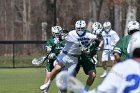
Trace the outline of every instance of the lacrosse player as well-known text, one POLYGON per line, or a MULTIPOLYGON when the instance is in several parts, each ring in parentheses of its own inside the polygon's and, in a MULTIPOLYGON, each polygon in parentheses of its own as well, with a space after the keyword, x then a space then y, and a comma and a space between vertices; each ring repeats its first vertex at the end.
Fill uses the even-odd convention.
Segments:
POLYGON ((107 76, 99 86, 95 89, 88 91, 88 92, 84 90, 83 85, 80 81, 75 78, 72 78, 68 76, 67 80, 68 86, 69 89, 74 91, 74 93, 140 93, 140 32, 138 31, 133 34, 129 42, 129 49, 128 49, 130 53, 130 59, 128 59, 113 66, 111 70, 107 76))
POLYGON ((110 60, 109 59, 112 61, 112 66, 114 64, 114 60, 115 60, 113 53, 113 50, 115 45, 119 39, 119 38, 118 34, 114 31, 113 31, 111 27, 111 23, 109 22, 104 22, 103 25, 104 31, 103 29, 102 35, 103 41, 104 47, 103 45, 102 59, 102 64, 104 71, 102 75, 99 77, 105 77, 107 74, 107 67, 106 62, 110 60))
MULTIPOLYGON (((88 74, 88 77, 86 83, 85 89, 88 90, 89 88, 93 83, 96 76, 96 70, 95 65, 96 65, 98 60, 97 59, 97 54, 96 56, 98 48, 98 47, 100 43, 100 41, 101 40, 97 39, 93 41, 92 41, 87 48, 87 50, 83 51, 82 52, 82 53, 78 61, 78 63, 76 67, 76 75, 79 71, 81 66, 82 66, 84 71, 87 76, 88 74)), ((102 26, 101 23, 97 22, 94 22, 92 26, 92 31, 91 33, 95 35, 98 35, 99 36, 102 30, 102 26)))
MULTIPOLYGON (((48 83, 52 81, 55 77, 56 75, 62 68, 68 71, 69 74, 72 75, 74 74, 76 66, 78 62, 78 58, 81 54, 81 53, 89 43, 89 41, 90 41, 96 38, 96 36, 90 33, 87 33, 86 30, 86 24, 84 20, 78 20, 75 24, 75 29, 77 30, 74 30, 70 31, 66 37, 65 38, 66 43, 61 53, 57 56, 57 60, 55 62, 55 66, 51 73, 50 80, 48 80, 46 84, 43 84, 45 85, 40 88, 43 89, 44 89, 48 87, 48 83)), ((63 93, 66 93, 66 88, 68 87, 65 87, 65 89, 61 89, 60 87, 60 90, 64 90, 63 93)))
MULTIPOLYGON (((54 59, 55 61, 56 57, 62 49, 63 48, 65 43, 63 39, 62 38, 62 32, 63 34, 62 29, 60 26, 53 26, 51 29, 52 34, 53 36, 48 40, 47 41, 45 45, 45 48, 48 54, 48 58, 46 66, 46 77, 44 83, 45 84, 48 80, 50 76, 51 72, 54 67, 53 63, 54 65, 54 59)), ((46 88, 44 91, 44 93, 48 93, 48 89, 46 88)), ((50 87, 50 84, 49 85, 50 87)))
POLYGON ((128 44, 131 37, 133 33, 137 32, 137 30, 138 32, 140 28, 140 24, 136 21, 130 21, 127 26, 129 27, 127 27, 128 29, 128 35, 121 38, 117 43, 114 49, 114 52, 115 60, 118 62, 125 60, 129 58, 128 48, 128 44))

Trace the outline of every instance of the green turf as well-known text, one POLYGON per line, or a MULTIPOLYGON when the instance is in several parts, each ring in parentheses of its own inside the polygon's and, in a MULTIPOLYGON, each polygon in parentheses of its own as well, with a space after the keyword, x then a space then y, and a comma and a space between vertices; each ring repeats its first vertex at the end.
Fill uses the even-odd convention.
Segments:
MULTIPOLYGON (((0 69, 0 93, 42 93, 39 89, 40 85, 42 85, 44 80, 45 76, 44 68, 18 68, 14 69, 0 69)), ((99 77, 99 76, 102 72, 103 71, 102 68, 97 68, 97 76, 95 81, 91 88, 91 89, 96 87, 100 82, 101 84, 102 78, 99 77)), ((80 71, 77 77, 79 79, 85 84, 87 76, 84 74, 83 70, 80 70, 80 71)), ((54 80, 53 82, 50 89, 49 93, 57 93, 57 89, 54 80)))

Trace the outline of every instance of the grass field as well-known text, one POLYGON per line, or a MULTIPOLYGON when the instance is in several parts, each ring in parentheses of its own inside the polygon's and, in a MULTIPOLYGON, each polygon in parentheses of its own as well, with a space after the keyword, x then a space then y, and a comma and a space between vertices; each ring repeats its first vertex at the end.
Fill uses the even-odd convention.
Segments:
MULTIPOLYGON (((0 93, 44 93, 39 90, 40 85, 42 85, 44 80, 45 76, 44 68, 16 68, 14 69, 0 69, 0 93)), ((103 79, 104 78, 100 78, 99 75, 102 74, 103 71, 102 68, 98 67, 97 70, 97 76, 94 83, 91 88, 91 89, 96 87, 96 86, 100 84, 103 79)), ((87 76, 84 73, 82 69, 81 69, 77 77, 79 79, 85 84, 87 76)), ((57 89, 54 80, 53 82, 50 89, 49 93, 57 93, 57 89)))

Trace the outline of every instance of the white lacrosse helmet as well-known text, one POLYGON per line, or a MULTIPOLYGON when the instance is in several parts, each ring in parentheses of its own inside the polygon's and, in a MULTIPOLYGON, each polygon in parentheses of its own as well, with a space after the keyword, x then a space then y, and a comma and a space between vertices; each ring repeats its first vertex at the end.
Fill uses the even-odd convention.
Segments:
POLYGON ((128 26, 128 32, 129 34, 133 34, 135 32, 140 30, 140 24, 136 21, 131 21, 129 22, 127 28, 128 26))
POLYGON ((133 52, 136 48, 140 48, 140 31, 136 32, 132 35, 132 36, 129 43, 129 52, 132 53, 133 53, 133 52))
POLYGON ((79 36, 83 36, 86 31, 85 32, 86 28, 86 24, 84 20, 78 20, 75 24, 75 28, 77 32, 77 33, 79 36))
POLYGON ((111 23, 109 22, 104 22, 103 25, 103 27, 106 33, 107 32, 108 33, 111 29, 111 23))
POLYGON ((96 22, 95 21, 92 25, 92 33, 98 35, 100 34, 103 28, 101 24, 102 23, 96 22))
POLYGON ((53 26, 51 29, 53 35, 56 37, 60 36, 62 32, 62 28, 59 26, 53 26))

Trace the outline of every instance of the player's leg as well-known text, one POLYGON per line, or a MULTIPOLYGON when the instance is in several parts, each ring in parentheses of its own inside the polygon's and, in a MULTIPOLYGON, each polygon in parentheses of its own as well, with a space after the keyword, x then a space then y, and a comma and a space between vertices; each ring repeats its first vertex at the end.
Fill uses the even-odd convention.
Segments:
POLYGON ((74 76, 75 78, 78 73, 80 69, 81 65, 82 61, 81 63, 81 58, 78 59, 78 64, 76 66, 74 74, 74 76))
MULTIPOLYGON (((46 74, 44 84, 41 86, 45 86, 43 85, 47 83, 46 82, 49 80, 52 69, 54 68, 53 63, 54 60, 49 60, 51 61, 47 62, 46 67, 46 74)), ((44 89, 44 93, 48 93, 48 92, 51 82, 49 82, 48 85, 49 85, 48 88, 44 89)))
POLYGON ((108 51, 104 50, 102 53, 102 66, 104 71, 102 75, 99 77, 105 77, 107 74, 107 66, 106 62, 108 61, 108 51))
POLYGON ((103 60, 102 65, 104 71, 102 75, 99 76, 101 77, 105 77, 106 76, 108 72, 107 73, 107 68, 106 61, 104 61, 103 60))
POLYGON ((89 88, 93 83, 95 79, 96 75, 96 70, 95 66, 94 61, 93 59, 89 57, 90 58, 86 57, 83 57, 83 58, 82 62, 83 60, 82 66, 84 71, 87 76, 88 74, 88 77, 86 83, 85 90, 88 90, 89 88))
POLYGON ((61 69, 63 65, 62 63, 61 63, 63 58, 65 55, 64 54, 60 54, 57 59, 57 60, 54 61, 54 65, 55 64, 53 69, 52 70, 50 74, 49 72, 49 77, 47 78, 50 78, 45 80, 46 83, 39 88, 42 90, 43 90, 49 87, 51 82, 55 77, 58 72, 59 74, 59 72, 61 69))
POLYGON ((86 82, 85 90, 88 90, 91 85, 92 85, 94 81, 96 76, 96 72, 93 70, 89 71, 88 72, 88 78, 86 82))
MULTIPOLYGON (((53 70, 52 70, 51 74, 50 81, 52 81, 62 68, 62 67, 66 67, 63 69, 67 69, 69 74, 69 75, 73 75, 77 64, 78 62, 78 58, 66 55, 64 56, 62 57, 64 58, 59 59, 61 58, 58 58, 53 70)), ((67 93, 67 88, 65 89, 60 89, 60 93, 67 93)))

